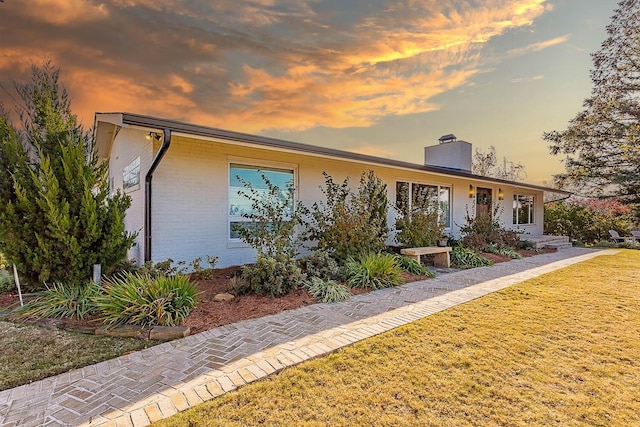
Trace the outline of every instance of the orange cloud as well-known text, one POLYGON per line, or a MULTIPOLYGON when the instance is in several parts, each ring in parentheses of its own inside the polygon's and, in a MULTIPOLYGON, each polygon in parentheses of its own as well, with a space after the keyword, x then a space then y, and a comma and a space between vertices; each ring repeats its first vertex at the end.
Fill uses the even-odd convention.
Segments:
POLYGON ((92 21, 107 19, 109 15, 107 8, 102 4, 97 4, 84 0, 22 0, 19 2, 7 2, 6 7, 11 8, 18 8, 24 13, 36 19, 50 24, 61 25, 72 23, 92 21))
POLYGON ((569 34, 565 35, 548 40, 531 44, 526 46, 508 51, 507 54, 511 56, 515 56, 524 54, 530 52, 535 52, 540 51, 553 46, 564 43, 570 38, 569 34))
MULTIPOLYGON (((438 109, 432 98, 447 91, 472 84, 471 79, 485 68, 480 53, 484 42, 510 29, 528 26, 550 7, 547 0, 423 1, 397 2, 385 9, 368 8, 366 13, 355 9, 347 24, 316 7, 320 0, 219 0, 215 1, 123 0, 100 4, 79 0, 23 0, 28 7, 18 9, 15 1, 1 4, 10 19, 20 23, 0 51, 0 70, 24 72, 29 63, 50 57, 62 70, 62 78, 73 97, 73 107, 88 124, 96 111, 130 111, 252 132, 269 129, 302 130, 317 126, 337 128, 370 126, 385 116, 422 113, 438 109), (43 31, 38 23, 51 24, 43 31)), ((510 51, 515 54, 563 43, 568 36, 510 51)))

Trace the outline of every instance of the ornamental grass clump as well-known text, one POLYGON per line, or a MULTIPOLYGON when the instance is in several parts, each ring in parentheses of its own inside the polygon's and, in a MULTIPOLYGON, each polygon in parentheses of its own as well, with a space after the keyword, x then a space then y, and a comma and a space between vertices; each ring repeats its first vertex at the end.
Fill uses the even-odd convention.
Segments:
POLYGON ((412 259, 402 255, 394 254, 397 264, 405 271, 413 275, 422 276, 430 278, 434 278, 436 277, 435 273, 426 268, 425 266, 412 259))
POLYGON ((100 292, 99 286, 92 282, 85 285, 68 285, 56 283, 50 285, 46 285, 44 290, 34 293, 25 295, 28 302, 16 312, 20 315, 26 317, 49 318, 60 318, 83 319, 93 315, 97 314, 97 308, 94 301, 100 292))
POLYGON ((344 285, 331 280, 326 280, 316 277, 312 277, 305 282, 305 288, 318 302, 325 303, 332 303, 344 301, 350 298, 351 296, 350 290, 344 285))
POLYGON ((492 265, 493 263, 474 249, 462 246, 456 246, 450 253, 451 264, 459 268, 472 268, 492 265))
POLYGON ((107 326, 115 326, 125 324, 132 324, 146 326, 154 325, 173 326, 179 325, 188 315, 197 302, 197 289, 195 284, 191 282, 187 276, 179 275, 168 277, 161 276, 157 278, 130 273, 126 273, 116 276, 104 282, 103 293, 96 298, 96 306, 103 314, 102 319, 107 326))
POLYGON ((402 276, 402 269, 398 264, 396 259, 393 255, 384 253, 372 253, 364 256, 358 260, 349 258, 346 264, 346 271, 348 278, 347 283, 352 287, 379 289, 397 286, 403 283, 402 276))

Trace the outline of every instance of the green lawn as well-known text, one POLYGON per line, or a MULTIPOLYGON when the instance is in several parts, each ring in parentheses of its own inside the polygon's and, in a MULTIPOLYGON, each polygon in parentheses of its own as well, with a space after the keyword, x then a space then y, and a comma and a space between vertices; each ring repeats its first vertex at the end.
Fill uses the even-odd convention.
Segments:
POLYGON ((351 346, 328 356, 307 362, 264 380, 251 384, 158 424, 165 426, 210 425, 221 426, 274 425, 291 426, 344 426, 359 425, 392 426, 468 426, 491 425, 516 426, 546 425, 579 426, 623 426, 640 425, 640 251, 623 250, 616 256, 603 256, 526 282, 351 346))
POLYGON ((0 390, 10 388, 105 360, 109 359, 156 344, 158 341, 146 342, 133 338, 116 338, 84 334, 76 332, 60 330, 51 330, 36 326, 21 325, 0 321, 0 390))

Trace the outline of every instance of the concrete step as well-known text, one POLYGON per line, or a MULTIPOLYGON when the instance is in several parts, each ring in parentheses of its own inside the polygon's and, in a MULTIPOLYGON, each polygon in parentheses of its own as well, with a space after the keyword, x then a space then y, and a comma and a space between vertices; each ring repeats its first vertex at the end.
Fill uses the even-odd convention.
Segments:
POLYGON ((553 236, 549 235, 537 236, 525 236, 527 235, 521 237, 522 240, 527 240, 533 243, 534 247, 538 249, 545 248, 545 247, 558 248, 572 247, 570 240, 567 236, 553 236))

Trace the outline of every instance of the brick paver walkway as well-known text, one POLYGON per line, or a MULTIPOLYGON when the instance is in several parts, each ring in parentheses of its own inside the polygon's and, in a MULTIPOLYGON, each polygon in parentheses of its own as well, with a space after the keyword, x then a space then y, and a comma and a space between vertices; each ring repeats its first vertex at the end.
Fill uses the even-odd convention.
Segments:
POLYGON ((142 426, 167 417, 285 368, 367 338, 542 274, 601 255, 612 254, 616 251, 597 251, 574 248, 486 267, 440 275, 436 278, 357 296, 339 304, 318 304, 221 327, 29 384, 0 392, 0 426, 76 425, 97 426, 142 426))

